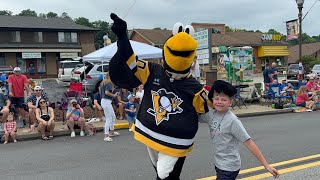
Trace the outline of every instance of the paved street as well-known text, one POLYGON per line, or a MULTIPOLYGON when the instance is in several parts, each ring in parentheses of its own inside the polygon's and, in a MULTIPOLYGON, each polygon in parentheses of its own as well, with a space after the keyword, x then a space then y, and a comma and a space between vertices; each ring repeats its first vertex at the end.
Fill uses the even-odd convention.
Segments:
MULTIPOLYGON (((90 137, 76 137, 74 140, 69 137, 58 137, 51 141, 44 141, 38 140, 17 142, 17 144, 0 145, 1 151, 1 174, 7 176, 0 176, 0 179, 28 180, 45 179, 53 180, 58 179, 97 179, 120 180, 133 179, 146 180, 155 179, 153 169, 146 154, 146 150, 144 146, 133 140, 132 134, 126 130, 120 130, 121 136, 115 138, 115 142, 107 143, 103 141, 103 134, 99 132, 96 136, 90 137)), ((319 118, 320 112, 313 112, 309 113, 297 113, 245 118, 241 119, 250 134, 261 149, 269 162, 274 163, 302 157, 320 153, 319 134, 320 121, 319 118)), ((210 138, 208 136, 208 129, 205 124, 201 124, 197 136, 194 150, 187 159, 182 174, 181 179, 185 180, 209 177, 214 175, 214 171, 212 165, 210 138)), ((252 168, 260 165, 250 153, 246 150, 242 148, 242 169, 252 168)), ((309 169, 314 173, 309 174, 309 179, 318 179, 319 171, 319 167, 318 170, 309 169)), ((294 178, 302 174, 306 171, 296 171, 294 178)), ((291 176, 283 176, 282 179, 292 179, 291 176)), ((243 178, 248 176, 240 175, 239 178, 243 178)), ((249 175, 257 175, 254 172, 249 175)), ((265 171, 259 171, 260 174, 265 171)))

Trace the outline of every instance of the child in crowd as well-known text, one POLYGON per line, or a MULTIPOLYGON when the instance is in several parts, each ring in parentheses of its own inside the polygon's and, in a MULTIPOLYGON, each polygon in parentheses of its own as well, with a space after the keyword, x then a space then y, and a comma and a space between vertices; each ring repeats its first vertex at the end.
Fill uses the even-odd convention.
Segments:
POLYGON ((296 105, 302 107, 306 107, 307 111, 313 111, 315 103, 314 102, 312 99, 316 96, 316 92, 315 91, 311 93, 311 95, 309 98, 308 96, 306 88, 306 86, 301 86, 297 92, 296 103, 296 105))
POLYGON ((268 164, 261 152, 249 135, 236 115, 232 113, 229 109, 232 103, 232 98, 236 93, 236 89, 230 84, 224 81, 219 80, 214 83, 209 92, 208 97, 211 102, 212 100, 215 109, 211 109, 208 113, 200 115, 199 117, 199 121, 208 124, 210 129, 210 135, 213 143, 214 161, 215 168, 216 170, 217 180, 234 180, 238 175, 241 165, 241 160, 239 150, 241 141, 249 150, 259 161, 265 168, 269 172, 276 178, 280 175, 277 170, 268 164))
POLYGON ((4 123, 4 131, 5 139, 4 144, 7 144, 8 143, 9 135, 10 135, 14 143, 16 143, 17 142, 16 137, 16 122, 14 120, 13 115, 11 112, 7 117, 7 121, 8 122, 4 123))
POLYGON ((129 131, 133 131, 131 129, 132 125, 135 120, 136 116, 136 110, 137 106, 135 102, 134 103, 135 97, 133 94, 130 94, 128 97, 129 102, 126 104, 125 109, 125 110, 127 114, 127 120, 129 124, 129 131))

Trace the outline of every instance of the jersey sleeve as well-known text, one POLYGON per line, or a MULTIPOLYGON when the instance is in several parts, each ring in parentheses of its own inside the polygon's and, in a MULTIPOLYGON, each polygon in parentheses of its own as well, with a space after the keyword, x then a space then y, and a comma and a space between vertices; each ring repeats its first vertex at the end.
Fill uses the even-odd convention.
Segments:
POLYGON ((203 88, 195 94, 193 100, 193 105, 197 113, 205 113, 209 111, 208 107, 207 98, 207 94, 206 92, 203 88))
POLYGON ((244 142, 249 139, 251 138, 245 129, 243 125, 239 119, 234 119, 232 122, 231 129, 231 133, 232 133, 234 137, 236 137, 239 141, 244 142))
POLYGON ((117 44, 118 49, 116 53, 112 58, 110 61, 110 71, 109 71, 112 82, 116 85, 122 88, 131 89, 137 87, 141 84, 144 84, 147 80, 150 73, 149 69, 148 62, 142 60, 138 60, 138 58, 134 53, 131 45, 127 35, 124 36, 118 39, 117 44))

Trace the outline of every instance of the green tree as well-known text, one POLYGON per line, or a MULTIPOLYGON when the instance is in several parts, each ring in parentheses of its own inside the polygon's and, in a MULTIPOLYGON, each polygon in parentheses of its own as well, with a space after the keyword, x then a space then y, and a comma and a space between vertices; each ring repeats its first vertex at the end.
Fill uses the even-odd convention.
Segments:
POLYGON ((63 12, 60 16, 61 18, 65 18, 69 19, 73 20, 72 19, 68 14, 67 12, 63 12))
POLYGON ((90 20, 84 17, 78 17, 80 18, 76 18, 74 21, 75 23, 81 25, 89 27, 94 27, 93 24, 89 21, 90 20))
POLYGON ((103 36, 107 34, 111 41, 114 42, 116 41, 116 36, 111 30, 111 25, 107 22, 99 20, 100 21, 96 21, 92 22, 92 26, 93 24, 94 28, 99 29, 99 31, 95 33, 95 43, 96 49, 98 49, 102 47, 104 47, 104 43, 103 36))
POLYGON ((54 17, 52 18, 58 17, 57 13, 51 12, 49 12, 45 15, 48 17, 54 17))
POLYGON ((18 14, 16 15, 21 16, 30 16, 37 17, 37 13, 35 11, 28 9, 27 10, 23 10, 18 14))
POLYGON ((11 16, 13 14, 12 11, 4 10, 0 10, 0 15, 6 15, 11 16))
POLYGON ((48 16, 44 13, 39 13, 38 17, 41 17, 46 18, 48 16))
POLYGON ((282 34, 279 32, 274 29, 269 29, 267 33, 270 34, 282 34))
MULTIPOLYGON (((304 67, 306 72, 310 72, 312 68, 315 64, 320 64, 320 58, 316 58, 312 56, 308 55, 307 56, 303 56, 302 59, 302 63, 304 67)), ((297 64, 299 61, 300 60, 297 60, 297 64)))

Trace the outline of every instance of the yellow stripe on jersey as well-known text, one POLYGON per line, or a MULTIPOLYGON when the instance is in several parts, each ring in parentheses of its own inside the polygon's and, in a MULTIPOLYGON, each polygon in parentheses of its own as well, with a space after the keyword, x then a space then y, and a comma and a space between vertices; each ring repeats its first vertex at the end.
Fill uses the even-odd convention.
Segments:
POLYGON ((177 149, 168 147, 158 143, 142 135, 136 131, 133 129, 135 129, 134 124, 132 128, 132 129, 134 133, 134 138, 139 141, 146 145, 147 146, 155 150, 171 156, 178 157, 182 157, 187 156, 188 153, 192 151, 193 147, 193 145, 191 146, 187 149, 177 149))
POLYGON ((135 54, 132 54, 132 55, 126 62, 128 66, 129 66, 131 70, 136 66, 136 61, 135 54))
POLYGON ((145 84, 150 74, 148 63, 147 61, 139 60, 137 60, 137 70, 134 74, 140 81, 143 84, 145 84))
POLYGON ((207 96, 206 91, 203 89, 202 88, 199 92, 194 95, 193 102, 193 106, 194 106, 197 113, 204 113, 206 112, 205 107, 206 105, 207 107, 207 98, 206 98, 207 96))

